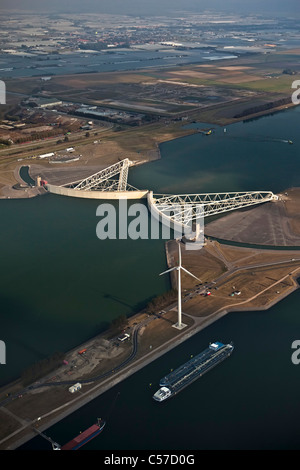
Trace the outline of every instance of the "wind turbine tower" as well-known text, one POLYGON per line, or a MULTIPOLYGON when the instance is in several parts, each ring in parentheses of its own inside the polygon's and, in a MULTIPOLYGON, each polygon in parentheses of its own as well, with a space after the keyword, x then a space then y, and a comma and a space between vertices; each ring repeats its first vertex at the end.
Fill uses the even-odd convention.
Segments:
POLYGON ((196 279, 201 282, 201 280, 199 279, 183 267, 182 268, 181 256, 181 252, 180 245, 178 246, 179 250, 179 258, 178 265, 163 272, 159 275, 163 275, 172 271, 177 270, 178 274, 177 273, 178 279, 178 322, 172 326, 178 329, 182 329, 186 327, 187 325, 183 323, 182 322, 182 313, 181 292, 181 270, 185 271, 188 274, 196 279))

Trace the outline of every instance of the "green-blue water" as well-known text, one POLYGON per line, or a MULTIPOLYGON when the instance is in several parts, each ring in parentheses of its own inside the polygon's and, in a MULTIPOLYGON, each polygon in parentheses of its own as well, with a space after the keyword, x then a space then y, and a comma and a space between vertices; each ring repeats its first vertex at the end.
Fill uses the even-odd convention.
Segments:
MULTIPOLYGON (((256 190, 270 190, 276 192, 299 184, 299 142, 298 135, 299 131, 300 111, 297 107, 292 111, 286 111, 263 117, 257 120, 237 123, 227 127, 225 133, 222 127, 214 126, 214 134, 209 136, 197 134, 162 144, 161 146, 162 160, 150 163, 145 167, 137 167, 130 170, 129 183, 139 188, 149 188, 149 183, 154 192, 170 194, 256 190), (293 140, 293 145, 288 144, 287 140, 293 140)), ((191 126, 207 128, 212 126, 204 123, 191 126)))
POLYGON ((20 200, 0 201, 0 211, 4 229, 1 233, 1 271, 0 278, 1 338, 5 341, 7 349, 7 365, 1 368, 1 382, 14 378, 27 365, 43 358, 56 351, 64 351, 74 347, 103 330, 112 319, 122 314, 131 315, 141 309, 152 297, 162 293, 170 287, 169 279, 157 276, 166 266, 164 243, 160 240, 124 240, 118 241, 112 240, 100 241, 96 235, 96 226, 99 219, 95 216, 98 202, 78 200, 51 195, 47 195, 24 201, 20 200))
MULTIPOLYGON (((62 444, 95 421, 111 404, 117 392, 121 392, 107 427, 100 437, 88 444, 85 448, 106 449, 299 448, 297 430, 300 414, 298 398, 300 367, 291 363, 291 343, 300 337, 300 321, 299 314, 300 292, 297 291, 267 312, 230 314, 50 429, 46 433, 62 444), (155 404, 151 398, 159 379, 169 370, 205 348, 208 341, 219 340, 235 342, 236 348, 231 358, 173 399, 163 404, 155 404)), ((96 238, 96 201, 75 200, 51 195, 24 201, 0 201, 0 216, 4 227, 1 233, 1 338, 7 342, 7 366, 1 366, 2 380, 12 377, 27 364, 57 350, 65 350, 76 345, 97 332, 107 322, 121 313, 132 314, 145 304, 147 299, 164 291, 169 287, 168 280, 158 275, 165 266, 164 241, 139 240, 101 241, 96 238)), ((227 133, 218 127, 212 136, 195 135, 161 145, 162 159, 130 170, 129 183, 140 188, 148 188, 160 193, 181 193, 247 190, 271 190, 275 192, 300 184, 299 142, 298 138, 299 108, 227 127, 227 133), (283 142, 292 139, 293 145, 283 142)), ((49 449, 49 442, 37 437, 24 447, 49 449)))
MULTIPOLYGON (((300 366, 293 365, 291 359, 291 342, 299 337, 300 325, 299 307, 300 290, 284 301, 278 304, 268 312, 234 313, 223 318, 183 344, 115 387, 58 424, 47 430, 47 435, 63 443, 75 436, 77 432, 87 428, 96 416, 108 413, 119 391, 119 396, 109 418, 107 427, 100 437, 86 445, 84 449, 123 450, 177 450, 228 449, 299 449, 299 430, 300 408, 299 402, 300 366), (173 399, 160 404, 153 401, 152 396, 157 387, 159 379, 168 372, 205 348, 210 341, 215 339, 234 340, 235 350, 230 358, 191 385, 173 399)), ((49 449, 49 442, 37 438, 27 447, 49 449)))

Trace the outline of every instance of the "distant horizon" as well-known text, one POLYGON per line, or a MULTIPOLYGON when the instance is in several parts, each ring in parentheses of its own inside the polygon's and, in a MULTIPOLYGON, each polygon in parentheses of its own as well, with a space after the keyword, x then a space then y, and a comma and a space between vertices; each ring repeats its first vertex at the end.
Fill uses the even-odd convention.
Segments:
POLYGON ((80 0, 52 0, 51 3, 47 0, 2 0, 1 12, 5 11, 14 13, 43 14, 97 13, 136 16, 172 16, 181 13, 197 13, 206 12, 230 14, 238 14, 267 15, 271 17, 277 16, 286 17, 299 17, 300 13, 299 0, 286 0, 283 2, 280 0, 228 0, 225 2, 222 0, 210 0, 209 2, 202 0, 153 0, 149 2, 148 0, 99 0, 86 0, 84 3, 80 0))

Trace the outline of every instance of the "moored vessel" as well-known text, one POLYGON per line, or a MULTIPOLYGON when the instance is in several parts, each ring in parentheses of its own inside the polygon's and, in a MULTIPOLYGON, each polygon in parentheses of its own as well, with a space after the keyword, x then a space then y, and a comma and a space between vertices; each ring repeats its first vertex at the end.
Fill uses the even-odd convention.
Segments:
POLYGON ((154 400, 159 401, 163 401, 171 396, 172 393, 170 389, 166 387, 161 387, 153 396, 154 400))
POLYGON ((159 383, 160 389, 153 395, 153 399, 160 402, 170 398, 217 365, 232 354, 234 348, 233 343, 225 344, 218 342, 213 342, 205 350, 162 378, 159 383))
POLYGON ((88 442, 100 434, 103 430, 105 426, 106 422, 106 421, 102 419, 98 419, 96 424, 94 424, 67 443, 63 445, 60 449, 61 450, 77 450, 83 446, 88 442))

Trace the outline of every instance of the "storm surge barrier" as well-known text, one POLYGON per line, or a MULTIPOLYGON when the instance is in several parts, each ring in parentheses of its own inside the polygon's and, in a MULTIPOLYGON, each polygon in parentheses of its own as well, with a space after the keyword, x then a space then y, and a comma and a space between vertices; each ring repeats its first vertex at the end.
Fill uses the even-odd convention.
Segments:
POLYGON ((278 196, 271 191, 254 191, 211 193, 183 194, 172 195, 168 194, 155 194, 149 189, 140 190, 128 184, 128 175, 129 169, 133 164, 130 160, 126 158, 86 178, 72 182, 59 186, 46 183, 46 189, 51 193, 67 196, 74 197, 94 199, 117 200, 125 199, 136 200, 147 198, 148 207, 152 215, 157 218, 163 223, 170 224, 182 224, 183 217, 185 225, 196 221, 200 213, 203 218, 216 215, 230 211, 264 203, 278 200, 278 196))

